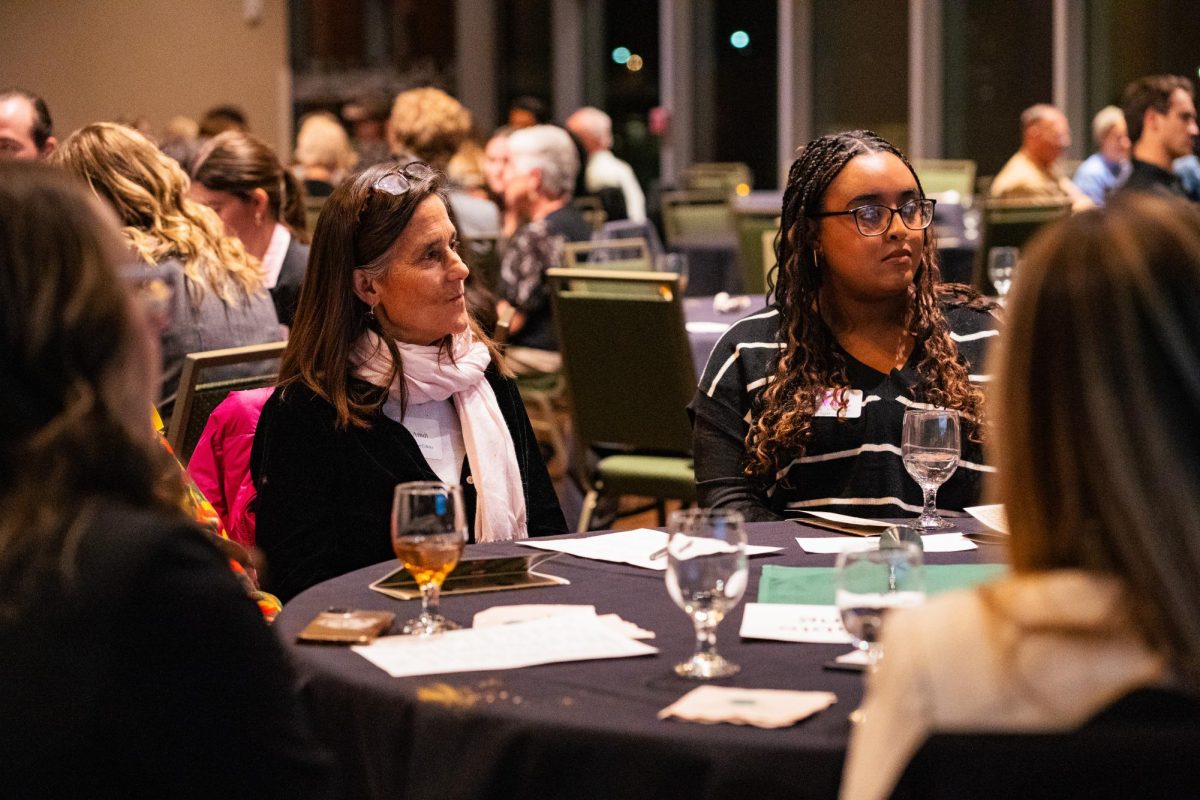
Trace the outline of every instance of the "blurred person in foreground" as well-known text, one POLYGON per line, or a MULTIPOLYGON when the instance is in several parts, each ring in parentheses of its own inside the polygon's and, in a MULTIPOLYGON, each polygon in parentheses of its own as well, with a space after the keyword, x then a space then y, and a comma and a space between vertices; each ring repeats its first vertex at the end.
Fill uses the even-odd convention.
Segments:
MULTIPOLYGON (((635 222, 644 222, 646 218, 644 194, 630 165, 614 155, 611 149, 613 142, 611 117, 600 109, 589 106, 576 110, 566 121, 566 127, 582 144, 588 156, 583 170, 585 187, 588 192, 595 193, 605 189, 618 189, 623 197, 626 218, 635 222)), ((609 219, 615 219, 610 213, 609 219)))
POLYGON ((1122 104, 1133 147, 1132 172, 1122 188, 1131 191, 1146 191, 1185 197, 1186 192, 1179 176, 1172 171, 1174 160, 1192 154, 1194 139, 1200 135, 1194 101, 1194 91, 1191 81, 1184 77, 1172 75, 1157 75, 1140 78, 1128 85, 1123 93, 1122 104))
POLYGON ((1093 202, 1062 173, 1059 162, 1071 143, 1070 129, 1065 114, 1050 104, 1039 103, 1027 108, 1021 115, 1022 145, 1018 152, 1012 156, 993 180, 990 190, 991 198, 1018 200, 1034 203, 1069 203, 1075 211, 1093 207, 1093 202))
MULTIPOLYGON (((75 132, 60 145, 50 161, 83 179, 97 195, 111 204, 124 226, 123 232, 136 258, 156 267, 170 290, 170 306, 161 335, 162 379, 157 401, 160 414, 169 419, 186 354, 194 352, 278 341, 281 333, 275 308, 264 287, 262 270, 237 238, 226 235, 216 212, 188 198, 189 180, 180 166, 135 130, 109 123, 93 123, 75 132)), ((216 368, 205 373, 214 380, 254 376, 261 366, 250 364, 216 368)))
POLYGON ((304 193, 298 180, 285 169, 270 146, 250 134, 228 131, 208 141, 196 156, 192 170, 191 198, 213 209, 224 223, 226 232, 240 240, 250 255, 259 260, 264 272, 264 284, 272 297, 280 323, 290 326, 307 264, 308 254, 304 193))
POLYGON ((1000 332, 990 304, 967 286, 941 283, 933 228, 934 201, 926 198, 915 170, 897 147, 871 131, 849 131, 823 136, 807 144, 791 166, 783 199, 782 234, 776 245, 779 269, 765 310, 736 321, 713 348, 692 405, 698 499, 702 506, 734 508, 751 521, 777 520, 810 509, 873 517, 905 517, 922 510, 922 491, 904 467, 901 451, 904 410, 921 403, 955 410, 960 414, 961 446, 959 466, 937 493, 938 507, 958 510, 979 502, 983 474, 994 470, 984 462, 982 444, 986 426, 983 362, 988 346, 1000 332))
POLYGON ((321 581, 391 558, 390 513, 396 483, 421 480, 463 485, 471 541, 484 542, 566 533, 566 525, 516 386, 501 363, 498 350, 468 312, 463 288, 469 270, 460 257, 443 175, 422 163, 372 166, 338 188, 323 211, 315 232, 308 272, 281 368, 279 385, 261 413, 253 445, 250 467, 258 494, 256 541, 267 557, 267 586, 285 600, 321 581))
POLYGON ((180 508, 180 471, 156 440, 145 415, 157 384, 156 342, 118 271, 129 257, 111 210, 61 172, 34 165, 0 165, 0 442, 0 680, 7 689, 0 703, 0 783, 11 797, 156 797, 207 798, 326 797, 327 770, 300 710, 285 655, 215 548, 180 508))
POLYGON ((842 792, 843 798, 885 798, 913 753, 934 731, 1061 732, 1077 728, 1113 701, 1136 688, 1155 684, 1200 692, 1200 439, 1187 433, 1200 429, 1200 321, 1195 300, 1200 294, 1200 214, 1181 200, 1119 192, 1104 209, 1062 220, 1031 243, 1008 300, 1006 333, 992 394, 1001 499, 1006 503, 1013 573, 988 585, 938 596, 920 609, 897 611, 887 618, 883 636, 884 660, 869 679, 863 721, 852 733, 842 792))
POLYGON ((1122 110, 1115 106, 1107 106, 1095 115, 1092 124, 1093 139, 1098 150, 1080 164, 1073 177, 1074 184, 1097 206, 1103 206, 1109 193, 1126 180, 1131 169, 1130 157, 1131 143, 1122 110))
POLYGON ((47 157, 56 148, 57 140, 53 135, 52 119, 45 102, 41 97, 21 89, 7 88, 0 91, 0 160, 35 160, 47 157))

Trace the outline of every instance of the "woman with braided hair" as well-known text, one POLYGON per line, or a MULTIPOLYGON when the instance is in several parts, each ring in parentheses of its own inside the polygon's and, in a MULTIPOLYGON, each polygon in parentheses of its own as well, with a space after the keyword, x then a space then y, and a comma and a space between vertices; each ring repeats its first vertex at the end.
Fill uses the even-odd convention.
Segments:
POLYGON ((982 473, 992 471, 982 461, 984 410, 980 368, 985 346, 998 332, 989 304, 967 286, 940 283, 932 224, 934 201, 926 199, 912 166, 895 146, 868 130, 822 136, 806 145, 791 167, 783 202, 781 233, 777 239, 777 273, 766 310, 736 322, 713 350, 692 406, 698 496, 702 505, 738 508, 751 520, 775 520, 800 510, 819 509, 875 517, 904 516, 922 511, 922 491, 903 469, 900 444, 904 410, 912 405, 950 408, 960 412, 962 449, 959 467, 937 494, 942 507, 960 509, 979 500, 982 473))

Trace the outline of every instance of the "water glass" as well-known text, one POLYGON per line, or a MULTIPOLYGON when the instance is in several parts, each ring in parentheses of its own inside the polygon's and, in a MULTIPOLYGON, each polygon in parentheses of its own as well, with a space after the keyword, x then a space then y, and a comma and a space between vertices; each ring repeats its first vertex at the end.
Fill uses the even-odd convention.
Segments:
POLYGON ((716 646, 716 629, 727 613, 737 605, 745 591, 748 578, 748 568, 743 517, 738 511, 691 509, 673 512, 670 516, 668 530, 666 585, 673 600, 692 619, 696 637, 695 650, 690 660, 675 666, 676 675, 703 680, 735 675, 741 668, 719 655, 716 646))
POLYGON ((925 594, 922 550, 915 542, 900 542, 880 549, 861 551, 850 551, 839 554, 836 571, 837 575, 836 602, 845 628, 856 646, 866 654, 869 668, 876 666, 883 655, 880 640, 885 615, 892 609, 918 606, 924 602, 925 594))
POLYGON ((397 557, 419 586, 422 593, 422 609, 419 616, 405 623, 401 633, 413 635, 430 635, 460 627, 439 613, 440 589, 445 578, 457 565, 467 541, 467 528, 461 487, 435 482, 411 482, 397 485, 395 489, 392 519, 392 544, 397 557))
POLYGON ((988 252, 988 277, 1000 298, 1004 299, 1011 285, 1014 271, 1019 261, 1020 251, 1018 247, 991 247, 988 252))
POLYGON ((901 450, 904 466, 923 491, 924 503, 923 511, 914 523, 918 528, 929 529, 951 528, 953 524, 939 516, 936 505, 936 495, 939 487, 956 471, 960 456, 958 411, 934 408, 908 408, 904 414, 901 450))

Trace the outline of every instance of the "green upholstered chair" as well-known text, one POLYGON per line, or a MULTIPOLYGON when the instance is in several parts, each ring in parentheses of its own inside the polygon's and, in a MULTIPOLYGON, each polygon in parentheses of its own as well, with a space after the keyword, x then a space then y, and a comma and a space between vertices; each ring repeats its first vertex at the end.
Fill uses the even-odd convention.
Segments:
POLYGON ((731 202, 731 193, 718 189, 663 192, 661 196, 661 209, 667 246, 673 250, 692 248, 735 248, 737 241, 737 228, 731 202))
POLYGON ((780 226, 780 217, 776 215, 751 214, 739 212, 735 215, 738 232, 738 257, 742 278, 742 293, 762 296, 766 291, 766 273, 775 264, 773 239, 780 226))
POLYGON ((572 203, 583 218, 589 225, 594 234, 601 231, 608 217, 601 202, 598 198, 589 196, 582 196, 573 198, 572 203))
POLYGON ((710 162, 692 164, 683 170, 680 177, 680 186, 685 189, 694 190, 719 190, 726 193, 733 193, 738 191, 749 192, 752 187, 753 180, 752 173, 748 165, 742 162, 710 162))
POLYGON ((586 532, 600 495, 654 497, 661 524, 665 524, 665 500, 672 499, 690 504, 696 499, 691 454, 691 427, 685 410, 696 388, 696 375, 685 326, 680 277, 674 273, 555 269, 548 272, 575 432, 578 442, 575 470, 586 492, 578 529, 586 532), (592 452, 598 457, 594 465, 587 463, 592 452), (644 287, 633 294, 630 287, 644 287))
POLYGON ((988 254, 994 247, 1013 247, 1022 248, 1037 231, 1050 222, 1065 216, 1070 212, 1070 203, 1034 204, 1021 200, 988 200, 983 204, 980 243, 974 267, 974 286, 985 294, 994 295, 996 291, 987 274, 988 254))
POLYGON ((926 196, 935 197, 953 192, 959 196, 959 202, 965 205, 971 205, 975 190, 976 163, 972 160, 915 159, 912 162, 926 196))
POLYGON ((192 353, 185 357, 175 401, 167 426, 166 437, 179 460, 186 465, 212 412, 230 392, 273 386, 278 376, 278 359, 284 351, 287 342, 270 343, 192 353), (203 373, 208 369, 248 363, 259 363, 262 369, 255 376, 204 382, 203 373))

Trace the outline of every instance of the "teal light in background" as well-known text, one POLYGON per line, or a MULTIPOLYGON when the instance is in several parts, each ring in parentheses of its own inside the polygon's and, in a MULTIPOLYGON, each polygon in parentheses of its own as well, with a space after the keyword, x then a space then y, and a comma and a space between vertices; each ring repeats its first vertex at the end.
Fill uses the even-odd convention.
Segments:
POLYGON ((743 49, 748 46, 750 39, 749 34, 742 30, 738 30, 733 32, 730 37, 730 42, 733 47, 737 49, 743 49))
POLYGON ((611 55, 613 61, 618 64, 623 65, 629 61, 632 52, 627 48, 622 46, 614 49, 611 55))

